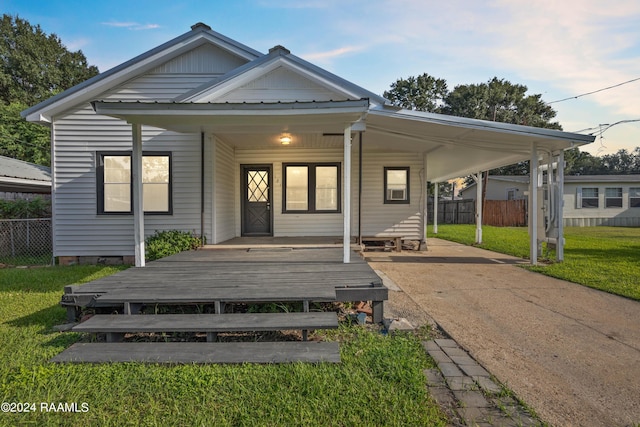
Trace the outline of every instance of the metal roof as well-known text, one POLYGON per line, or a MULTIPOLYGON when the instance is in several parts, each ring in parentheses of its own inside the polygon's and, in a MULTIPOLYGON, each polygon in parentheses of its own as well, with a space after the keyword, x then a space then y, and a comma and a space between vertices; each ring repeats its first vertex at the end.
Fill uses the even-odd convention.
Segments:
POLYGON ((49 193, 51 186, 51 172, 49 167, 34 164, 3 156, 0 156, 0 191, 9 192, 42 193, 49 193))

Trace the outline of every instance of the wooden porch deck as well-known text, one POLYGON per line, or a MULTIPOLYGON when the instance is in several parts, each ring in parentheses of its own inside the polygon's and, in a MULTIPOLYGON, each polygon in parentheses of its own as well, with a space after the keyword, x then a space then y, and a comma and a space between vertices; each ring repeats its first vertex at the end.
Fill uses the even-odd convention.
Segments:
MULTIPOLYGON (((363 259, 355 253, 350 264, 343 264, 341 247, 302 248, 266 247, 231 249, 227 246, 182 253, 150 263, 144 268, 133 268, 81 285, 68 285, 62 298, 62 305, 67 307, 71 321, 82 307, 106 308, 125 315, 96 316, 89 325, 78 324, 76 331, 104 332, 109 342, 98 345, 76 344, 52 360, 58 362, 127 361, 132 360, 180 363, 193 359, 195 363, 238 363, 257 360, 252 355, 260 343, 234 347, 237 351, 224 350, 224 343, 199 343, 208 345, 198 347, 196 343, 191 343, 187 353, 178 351, 180 346, 152 345, 165 343, 147 343, 135 351, 126 343, 118 343, 125 332, 168 331, 207 332, 207 341, 215 341, 218 332, 243 330, 250 331, 300 329, 305 340, 307 329, 336 328, 337 322, 324 315, 321 320, 313 313, 309 313, 309 303, 335 301, 372 301, 375 322, 382 321, 382 304, 388 293, 381 280, 363 259), (231 303, 296 302, 303 302, 303 313, 293 313, 288 317, 278 313, 270 321, 264 316, 246 317, 224 315, 225 305, 231 303), (216 310, 214 314, 178 317, 136 315, 144 305, 183 305, 187 304, 212 304, 216 310), (148 357, 143 354, 160 354, 167 351, 174 352, 163 357, 148 357), (194 353, 199 347, 205 354, 195 357, 194 353), (118 344, 107 351, 102 347, 118 344), (235 358, 230 358, 229 354, 236 354, 235 358)), ((268 362, 308 361, 336 361, 337 346, 331 345, 322 346, 304 341, 294 345, 283 343, 270 344, 268 362)))

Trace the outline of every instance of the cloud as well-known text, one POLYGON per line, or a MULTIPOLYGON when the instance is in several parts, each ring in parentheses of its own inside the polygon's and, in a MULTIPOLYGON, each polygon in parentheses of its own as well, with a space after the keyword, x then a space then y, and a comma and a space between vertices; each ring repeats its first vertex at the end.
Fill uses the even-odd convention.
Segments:
POLYGON ((79 38, 75 39, 65 40, 65 46, 68 50, 72 52, 80 50, 87 46, 91 44, 91 40, 87 38, 79 38))
POLYGON ((104 25, 119 28, 125 28, 136 31, 143 30, 147 30, 160 28, 160 24, 142 24, 135 22, 123 22, 112 21, 108 22, 103 22, 100 24, 104 25))
POLYGON ((301 55, 304 59, 310 62, 327 62, 333 59, 341 57, 355 52, 361 51, 365 48, 361 46, 347 46, 328 51, 309 53, 301 55))

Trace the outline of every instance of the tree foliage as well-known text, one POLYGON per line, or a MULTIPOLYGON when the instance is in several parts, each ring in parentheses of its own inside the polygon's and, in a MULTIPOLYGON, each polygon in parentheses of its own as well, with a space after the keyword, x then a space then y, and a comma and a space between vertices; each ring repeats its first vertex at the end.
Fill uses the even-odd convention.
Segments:
POLYGON ((47 35, 38 25, 34 26, 27 21, 10 15, 4 14, 0 23, 0 97, 5 104, 16 102, 31 105, 38 103, 97 74, 97 67, 88 65, 87 60, 81 51, 71 52, 62 43, 59 37, 54 34, 47 35))
POLYGON ((566 164, 565 173, 568 175, 613 175, 640 174, 640 147, 636 147, 632 152, 622 148, 615 153, 608 154, 601 156, 594 156, 586 152, 581 152, 577 149, 569 150, 565 152, 565 160, 566 164))
POLYGON ((383 96, 391 101, 395 105, 408 109, 429 112, 441 112, 440 109, 448 93, 447 84, 444 79, 437 79, 425 73, 417 77, 410 77, 406 79, 400 79, 393 83, 390 90, 384 92, 383 96))
POLYGON ((400 79, 393 83, 389 91, 385 91, 383 95, 395 105, 403 108, 492 121, 555 129, 561 129, 560 123, 552 121, 557 116, 554 109, 542 101, 540 94, 527 95, 528 88, 524 85, 512 83, 504 79, 493 78, 486 83, 458 85, 450 92, 444 79, 435 78, 425 73, 420 76, 400 79))
POLYGON ((62 43, 56 34, 47 34, 37 25, 33 25, 21 18, 3 14, 0 27, 0 154, 29 162, 46 165, 50 164, 49 130, 39 125, 25 122, 20 116, 20 111, 84 81, 98 73, 97 67, 88 65, 87 60, 81 51, 71 52, 62 43))
POLYGON ((0 155, 26 161, 37 164, 48 166, 50 165, 50 132, 49 128, 26 121, 20 117, 20 112, 28 107, 24 104, 20 103, 13 103, 6 105, 0 103, 0 155))
MULTIPOLYGON (((425 73, 420 76, 397 80, 383 95, 395 105, 403 108, 506 123, 561 130, 560 124, 554 120, 556 113, 551 106, 543 102, 540 94, 528 95, 526 86, 495 77, 484 83, 459 85, 448 92, 446 80, 435 78, 425 73)), ((623 149, 615 153, 598 157, 574 148, 565 152, 566 167, 564 172, 569 175, 640 174, 640 146, 630 152, 623 149)), ((519 163, 491 170, 490 175, 529 175, 529 160, 519 163)))

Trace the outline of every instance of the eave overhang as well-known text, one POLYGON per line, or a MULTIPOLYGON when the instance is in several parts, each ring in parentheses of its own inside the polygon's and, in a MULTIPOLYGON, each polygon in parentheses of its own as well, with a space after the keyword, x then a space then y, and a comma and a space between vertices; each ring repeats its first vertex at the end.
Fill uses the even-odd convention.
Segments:
POLYGON ((252 129, 261 132, 286 129, 303 131, 310 128, 322 131, 329 131, 318 126, 340 126, 361 121, 369 109, 369 99, 359 100, 308 102, 246 103, 195 103, 157 102, 123 102, 95 101, 91 103, 96 113, 121 119, 131 123, 158 127, 179 132, 199 132, 203 131, 246 132, 252 129))

